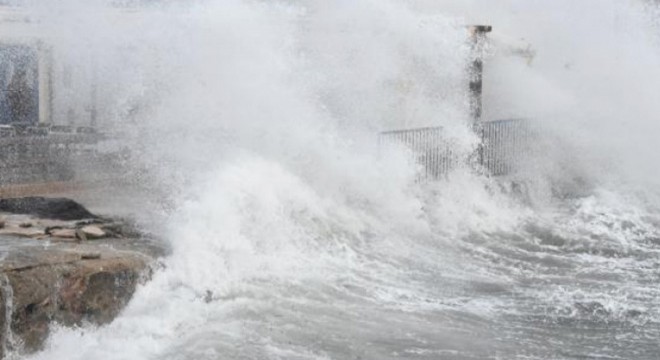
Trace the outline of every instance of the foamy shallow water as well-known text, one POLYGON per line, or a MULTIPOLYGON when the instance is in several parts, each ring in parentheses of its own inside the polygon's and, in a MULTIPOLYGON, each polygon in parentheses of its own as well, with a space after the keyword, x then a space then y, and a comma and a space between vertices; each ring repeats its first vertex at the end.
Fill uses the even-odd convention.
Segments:
POLYGON ((234 264, 239 274, 220 269, 220 260, 201 273, 188 263, 179 263, 174 254, 151 282, 140 289, 128 308, 113 324, 97 329, 59 330, 52 336, 46 350, 28 359, 82 359, 91 357, 103 359, 529 359, 655 359, 660 351, 660 290, 657 285, 660 278, 660 227, 637 217, 640 209, 614 208, 596 194, 592 198, 569 200, 550 214, 531 217, 507 231, 473 232, 461 238, 446 239, 430 234, 425 238, 402 237, 388 240, 373 234, 328 245, 329 238, 300 237, 299 253, 278 250, 272 259, 269 254, 251 253, 261 261, 256 267, 234 264), (597 206, 609 206, 619 217, 596 211, 582 222, 581 215, 597 206), (601 225, 612 229, 608 237, 600 233, 601 225))

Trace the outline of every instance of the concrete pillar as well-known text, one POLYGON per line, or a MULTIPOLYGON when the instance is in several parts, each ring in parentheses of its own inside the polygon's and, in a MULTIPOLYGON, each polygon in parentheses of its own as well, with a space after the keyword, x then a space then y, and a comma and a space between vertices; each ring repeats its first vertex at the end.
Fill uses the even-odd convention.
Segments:
POLYGON ((53 105, 52 88, 52 51, 47 45, 42 42, 38 42, 37 46, 38 76, 38 122, 41 124, 47 124, 52 123, 52 109, 53 105))
POLYGON ((469 84, 470 98, 470 114, 475 126, 478 126, 481 120, 482 114, 483 71, 483 48, 486 36, 486 34, 492 31, 492 26, 482 25, 474 25, 469 27, 471 51, 471 60, 469 70, 469 74, 470 80, 469 84))
POLYGON ((482 25, 473 25, 468 28, 470 33, 471 58, 469 68, 469 78, 470 114, 472 121, 473 130, 477 133, 481 140, 476 152, 476 162, 481 166, 485 166, 486 159, 484 139, 484 130, 482 124, 482 107, 483 85, 483 49, 487 33, 492 32, 492 26, 482 25))

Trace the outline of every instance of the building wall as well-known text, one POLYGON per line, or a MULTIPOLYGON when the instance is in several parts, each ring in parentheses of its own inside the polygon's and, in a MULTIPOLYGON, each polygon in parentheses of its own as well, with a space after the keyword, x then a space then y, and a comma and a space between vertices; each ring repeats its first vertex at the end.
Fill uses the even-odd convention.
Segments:
POLYGON ((59 125, 86 126, 91 125, 96 106, 92 100, 93 63, 88 59, 81 59, 79 55, 71 54, 58 49, 56 39, 40 33, 39 24, 30 20, 26 13, 19 8, 0 5, 0 123, 43 123, 59 125))

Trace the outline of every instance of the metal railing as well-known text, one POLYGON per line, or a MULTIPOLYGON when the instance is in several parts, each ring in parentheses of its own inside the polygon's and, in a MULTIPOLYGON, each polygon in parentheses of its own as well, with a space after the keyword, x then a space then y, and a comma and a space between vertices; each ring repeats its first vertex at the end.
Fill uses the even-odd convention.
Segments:
MULTIPOLYGON (((494 176, 506 175, 514 171, 531 148, 534 132, 526 119, 508 119, 492 121, 481 122, 476 130, 481 135, 481 145, 477 152, 476 161, 485 171, 494 176)), ((422 170, 421 177, 430 180, 440 178, 461 162, 468 163, 473 157, 465 155, 463 159, 450 140, 445 134, 442 127, 428 127, 381 132, 380 137, 380 143, 397 143, 403 145, 411 150, 422 170)))
POLYGON ((388 131, 380 133, 380 143, 398 143, 410 149, 413 153, 422 170, 421 177, 425 179, 437 179, 451 170, 456 164, 458 160, 454 148, 441 127, 428 127, 422 128, 388 131))
POLYGON ((526 156, 532 151, 533 140, 535 133, 527 120, 523 119, 508 119, 484 122, 480 124, 481 129, 482 145, 480 157, 480 165, 490 174, 496 176, 506 175, 513 172, 520 166, 523 159, 526 156))
MULTIPOLYGON (((0 186, 4 185, 74 180, 76 176, 76 162, 94 162, 96 154, 96 145, 103 137, 87 128, 57 127, 14 127, 5 125, 0 127, 0 186)), ((495 176, 505 175, 515 171, 525 156, 530 153, 535 133, 527 121, 523 119, 503 120, 482 122, 477 130, 483 140, 477 156, 479 165, 489 173, 495 176)), ((420 177, 427 180, 439 179, 460 163, 469 161, 468 156, 457 151, 455 145, 440 126, 381 132, 380 143, 400 144, 410 149, 421 168, 420 177)))

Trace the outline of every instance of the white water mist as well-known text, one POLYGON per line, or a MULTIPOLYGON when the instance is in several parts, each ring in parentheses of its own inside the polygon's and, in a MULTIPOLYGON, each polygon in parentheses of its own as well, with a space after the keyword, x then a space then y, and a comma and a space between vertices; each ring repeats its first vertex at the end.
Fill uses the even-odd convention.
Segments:
MULTIPOLYGON (((652 144, 657 106, 651 91, 636 91, 641 85, 657 85, 658 55, 636 3, 547 1, 460 2, 382 1, 369 0, 326 2, 229 0, 224 2, 158 3, 120 9, 102 2, 35 4, 34 16, 44 33, 52 34, 53 48, 74 68, 89 69, 89 81, 96 81, 101 102, 99 124, 116 132, 131 150, 129 169, 139 169, 143 182, 166 200, 159 230, 172 245, 172 253, 115 322, 100 329, 55 330, 46 350, 32 359, 83 359, 345 358, 365 349, 366 358, 395 358, 399 349, 383 339, 396 338, 403 344, 417 336, 435 346, 473 347, 465 333, 437 327, 455 321, 470 335, 486 330, 451 318, 460 310, 477 317, 494 313, 500 300, 488 297, 472 300, 461 281, 491 281, 495 290, 515 282, 515 275, 491 270, 499 239, 478 237, 518 230, 536 214, 499 191, 496 182, 463 167, 429 190, 415 181, 416 166, 406 151, 379 152, 376 132, 395 128, 440 125, 455 139, 458 153, 471 154, 477 142, 467 117, 466 24, 485 23, 495 25, 494 50, 486 68, 486 117, 534 117, 580 152, 567 162, 605 183, 601 164, 613 160, 620 165, 613 178, 626 173, 645 180, 653 178, 652 144), (515 50, 523 44, 523 57, 510 57, 504 49, 512 42, 515 50), (472 259, 461 252, 474 246, 476 254, 472 259), (423 309, 429 324, 414 317, 423 309), (473 259, 482 256, 490 261, 485 265, 473 259)), ((408 356, 443 356, 412 349, 408 356)), ((78 100, 70 93, 62 102, 78 100)), ((523 266, 512 274, 530 271, 523 266)))

